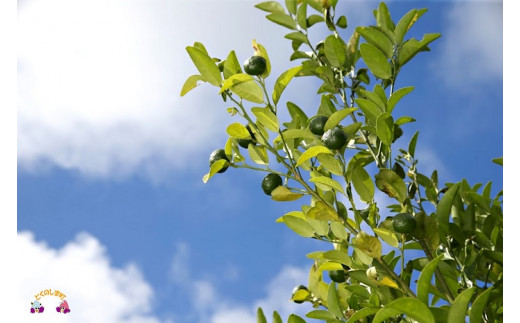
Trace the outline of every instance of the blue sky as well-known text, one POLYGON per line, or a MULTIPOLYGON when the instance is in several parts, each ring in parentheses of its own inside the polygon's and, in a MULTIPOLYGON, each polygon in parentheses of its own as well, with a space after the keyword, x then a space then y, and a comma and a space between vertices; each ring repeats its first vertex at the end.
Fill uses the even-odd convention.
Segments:
MULTIPOLYGON (((18 38, 17 245, 28 257, 19 264, 19 312, 33 299, 33 292, 46 288, 64 289, 72 310, 89 316, 97 309, 96 322, 252 322, 257 305, 286 314, 296 311, 303 313, 309 308, 289 303, 292 286, 306 282, 310 262, 304 254, 330 246, 299 237, 274 220, 285 213, 299 208, 301 202, 281 203, 272 201, 259 188, 263 174, 231 169, 203 184, 201 178, 208 170, 207 160, 210 152, 226 143, 225 127, 233 121, 214 87, 204 84, 180 99, 179 94, 184 80, 196 71, 184 48, 196 41, 204 43, 211 55, 223 58, 233 48, 241 62, 252 54, 252 38, 265 45, 272 63, 271 87, 278 74, 298 63, 289 61, 291 43, 283 38, 287 30, 264 19, 265 13, 254 8, 254 1, 110 1, 23 0, 18 2, 19 34, 18 38), (100 286, 101 295, 91 292, 92 286, 100 286), (31 276, 38 267, 39 277, 31 276)), ((395 21, 410 9, 426 7, 430 10, 416 23, 414 36, 438 31, 443 36, 431 45, 431 52, 421 53, 401 72, 397 87, 413 85, 416 89, 397 106, 397 114, 413 116, 417 121, 406 126, 398 143, 405 148, 414 132, 420 130, 417 156, 426 174, 437 168, 442 183, 467 179, 471 184, 493 180, 494 194, 502 188, 502 169, 490 160, 503 154, 502 1, 390 1, 388 5, 395 21)), ((311 117, 319 102, 314 93, 320 85, 309 78, 294 80, 281 98, 298 103, 311 117)), ((373 24, 372 10, 379 2, 344 2, 337 9, 348 17, 349 27, 342 36, 350 36, 354 26, 373 24)), ((318 42, 324 31, 318 28, 312 39, 318 42)))

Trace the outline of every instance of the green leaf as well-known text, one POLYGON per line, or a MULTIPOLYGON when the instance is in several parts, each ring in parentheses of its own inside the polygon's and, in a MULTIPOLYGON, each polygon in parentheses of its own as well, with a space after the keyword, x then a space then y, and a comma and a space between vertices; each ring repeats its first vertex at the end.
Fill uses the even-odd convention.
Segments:
POLYGON ((286 215, 285 215, 281 218, 283 218, 283 222, 292 230, 299 235, 305 237, 313 237, 314 235, 314 231, 313 229, 307 221, 297 217, 286 215))
POLYGON ((373 228, 374 233, 376 233, 380 238, 391 246, 396 248, 399 246, 399 242, 394 232, 391 231, 384 228, 373 228))
POLYGON ((335 175, 342 176, 343 174, 343 170, 340 162, 333 156, 329 154, 319 154, 318 153, 317 158, 321 165, 328 171, 335 175))
POLYGON ((256 116, 258 121, 268 129, 274 132, 278 132, 279 128, 279 123, 278 119, 274 113, 268 108, 267 107, 263 108, 257 107, 255 107, 251 109, 252 113, 256 116))
POLYGON ((300 157, 297 162, 296 166, 300 165, 311 158, 315 157, 319 154, 328 154, 333 155, 333 154, 329 149, 324 146, 313 146, 304 152, 300 157))
MULTIPOLYGON (((386 99, 383 100, 377 93, 364 90, 360 89, 359 92, 364 98, 368 99, 377 105, 378 107, 382 112, 386 111, 386 99)), ((379 87, 374 88, 378 90, 379 87)))
POLYGON ((337 262, 341 264, 343 264, 350 267, 353 266, 352 260, 346 252, 338 250, 329 250, 329 251, 322 253, 321 256, 324 259, 337 262))
POLYGON ((321 188, 322 189, 327 190, 327 189, 324 188, 328 187, 329 189, 328 190, 333 189, 342 194, 345 195, 345 193, 341 184, 335 180, 325 176, 318 176, 316 177, 312 177, 309 181, 315 184, 321 188), (325 187, 322 187, 322 185, 325 186, 325 187))
POLYGON ((349 236, 345 229, 345 227, 339 222, 332 221, 330 224, 330 227, 332 232, 335 237, 345 240, 347 240, 349 236))
POLYGON ((373 201, 375 191, 374 184, 368 173, 363 166, 358 166, 353 169, 352 174, 352 182, 356 191, 360 197, 361 200, 366 203, 369 203, 373 201))
POLYGON ((267 321, 262 309, 262 308, 259 307, 257 310, 257 323, 267 323, 267 321))
POLYGON ((413 136, 411 140, 410 141, 408 149, 409 154, 413 157, 414 157, 416 144, 417 143, 417 139, 419 134, 419 131, 417 131, 413 136))
POLYGON ((220 90, 219 94, 229 89, 243 99, 253 102, 260 103, 264 103, 264 98, 262 88, 254 81, 253 77, 247 74, 241 73, 232 76, 225 80, 220 90))
POLYGON ((403 16, 398 23, 395 28, 394 34, 397 43, 401 44, 403 40, 405 35, 408 31, 413 25, 428 9, 412 9, 403 16))
POLYGON ((390 146, 392 142, 393 138, 394 123, 391 114, 386 112, 381 114, 377 117, 376 123, 377 135, 385 145, 390 146))
POLYGON ((304 128, 307 126, 308 118, 304 112, 295 104, 291 102, 287 102, 287 107, 292 119, 292 123, 294 123, 294 128, 304 128))
POLYGON ((382 191, 392 198, 396 198, 399 202, 403 203, 407 197, 407 189, 405 184, 403 180, 393 171, 389 169, 380 169, 379 174, 375 175, 375 180, 377 188, 382 191))
POLYGON ((347 18, 343 15, 339 17, 336 23, 337 26, 344 29, 347 28, 347 18))
POLYGON ((297 6, 297 0, 285 0, 285 3, 286 7, 291 14, 296 14, 297 6))
POLYGON ((429 50, 427 46, 430 43, 441 36, 441 35, 437 33, 435 34, 425 34, 422 40, 418 41, 414 38, 407 41, 403 44, 399 52, 398 57, 398 62, 401 67, 414 57, 418 52, 429 50))
POLYGON ((252 46, 254 50, 255 55, 257 55, 263 57, 266 61, 266 67, 265 71, 259 76, 265 79, 266 78, 270 75, 271 67, 270 61, 269 57, 265 48, 262 44, 256 42, 256 40, 252 40, 252 46))
POLYGON ((428 305, 428 293, 430 288, 432 277, 437 266, 439 262, 444 256, 443 254, 430 261, 422 270, 419 277, 417 284, 417 298, 421 301, 426 305, 428 305))
POLYGON ((503 166, 503 155, 502 157, 494 158, 492 161, 497 164, 501 166, 503 166))
POLYGON ((232 123, 234 124, 230 124, 227 128, 226 131, 231 137, 239 139, 251 139, 251 136, 249 132, 246 128, 246 127, 239 123, 232 123))
POLYGON ((436 214, 439 227, 439 232, 441 236, 441 241, 448 234, 449 230, 449 218, 454 199, 458 191, 461 184, 460 182, 451 186, 443 196, 439 202, 437 206, 437 210, 436 214))
POLYGON ((373 236, 368 235, 366 232, 362 231, 352 240, 353 245, 358 249, 368 256, 372 258, 380 258, 382 251, 382 245, 378 238, 373 236))
POLYGON ((307 323, 302 318, 295 314, 291 314, 288 319, 288 322, 286 323, 307 323))
MULTIPOLYGON (((372 323, 380 323, 389 318, 400 314, 404 314, 410 318, 419 322, 424 323, 435 323, 435 319, 433 315, 427 306, 418 300, 414 298, 408 297, 403 297, 388 303, 385 307, 378 311, 373 320, 372 323)), ((453 323, 458 323, 458 321, 454 321, 453 323)))
POLYGON ((370 316, 374 314, 380 310, 380 308, 366 307, 360 310, 355 312, 348 320, 349 321, 346 322, 351 323, 357 322, 366 317, 370 316))
POLYGON ((329 311, 321 310, 314 310, 306 314, 306 317, 314 319, 325 320, 329 320, 336 319, 336 316, 330 312, 329 311))
POLYGON ((398 90, 393 93, 390 97, 387 104, 387 110, 390 114, 392 112, 396 104, 406 95, 411 92, 414 88, 413 86, 409 87, 405 87, 398 90))
POLYGON ((389 32, 393 31, 395 27, 390 15, 390 14, 386 5, 384 2, 380 2, 377 12, 376 16, 377 26, 378 26, 389 31, 389 32))
POLYGON ((296 30, 296 23, 289 15, 282 13, 273 13, 266 16, 267 19, 275 23, 290 29, 296 30))
POLYGON ((291 191, 287 188, 283 186, 278 186, 278 187, 274 189, 271 193, 271 198, 276 201, 293 201, 298 199, 302 197, 304 195, 299 193, 295 193, 291 191))
POLYGON ((284 14, 285 12, 284 8, 277 2, 275 1, 267 1, 258 4, 254 6, 261 10, 273 13, 280 13, 284 14))
POLYGON ((477 296, 477 298, 473 301, 470 312, 470 323, 478 323, 482 322, 482 315, 488 300, 491 294, 491 292, 495 289, 491 288, 489 288, 477 296))
POLYGON ((385 34, 379 30, 373 27, 357 27, 356 30, 369 44, 377 47, 389 60, 393 55, 393 45, 389 38, 385 34))
POLYGON ((283 323, 282 319, 278 312, 276 311, 274 311, 273 314, 273 323, 283 323))
POLYGON ((465 290, 456 297, 450 308, 448 312, 448 317, 447 321, 456 323, 461 322, 466 322, 466 315, 470 301, 473 296, 476 286, 465 290))
POLYGON ((417 120, 413 118, 408 116, 402 116, 404 117, 399 117, 395 122, 396 125, 400 125, 399 126, 407 123, 414 122, 417 120))
POLYGON ((188 46, 186 49, 189 55, 200 74, 207 81, 212 84, 216 86, 220 86, 222 82, 222 79, 220 71, 213 59, 208 56, 205 52, 195 47, 188 46))
POLYGON ((342 67, 346 60, 345 46, 342 41, 333 35, 331 35, 326 38, 324 45, 324 50, 326 57, 329 61, 332 66, 337 67, 342 67))
POLYGON ((339 217, 335 210, 323 202, 321 201, 317 201, 314 206, 307 211, 307 216, 312 219, 316 220, 329 221, 339 221, 339 217))
POLYGON ((230 165, 228 161, 224 159, 220 159, 212 164, 210 168, 210 172, 207 174, 203 176, 203 182, 206 183, 207 183, 207 181, 222 169, 230 165))
POLYGON ((282 93, 285 89, 294 76, 300 72, 302 68, 302 66, 296 66, 286 71, 280 75, 275 84, 272 96, 274 103, 277 104, 279 100, 282 93))
POLYGON ((230 77, 234 75, 242 72, 241 66, 238 60, 234 51, 231 51, 226 59, 224 63, 224 71, 223 69, 224 78, 228 79, 230 77))
POLYGON ((185 82, 181 90, 180 96, 182 97, 198 85, 197 82, 200 81, 205 81, 205 79, 200 75, 191 75, 185 82))
POLYGON ((318 15, 312 14, 314 15, 310 15, 307 19, 307 26, 308 28, 312 26, 317 23, 324 22, 324 20, 323 16, 319 15, 318 15))
POLYGON ((268 157, 266 147, 264 146, 249 145, 248 148, 248 152, 250 156, 251 159, 256 163, 262 165, 267 165, 268 163, 268 157))
POLYGON ((307 39, 305 35, 303 33, 299 32, 292 32, 290 33, 285 35, 284 38, 292 40, 294 40, 298 41, 302 43, 307 43, 307 39))
POLYGON ((307 5, 304 1, 300 6, 297 11, 296 17, 298 24, 301 27, 305 30, 307 29, 307 5))
POLYGON ((368 67, 371 71, 377 78, 384 79, 390 79, 392 70, 391 66, 386 57, 379 49, 371 45, 363 42, 360 46, 360 52, 363 59, 368 67))
POLYGON ((357 108, 346 108, 337 111, 332 114, 328 119, 324 127, 324 131, 328 131, 328 130, 333 128, 338 125, 341 121, 353 112, 357 110, 357 108))
POLYGON ((329 286, 328 293, 327 302, 329 311, 337 317, 342 319, 345 318, 345 317, 341 308, 339 302, 336 290, 336 286, 334 282, 331 282, 329 286))

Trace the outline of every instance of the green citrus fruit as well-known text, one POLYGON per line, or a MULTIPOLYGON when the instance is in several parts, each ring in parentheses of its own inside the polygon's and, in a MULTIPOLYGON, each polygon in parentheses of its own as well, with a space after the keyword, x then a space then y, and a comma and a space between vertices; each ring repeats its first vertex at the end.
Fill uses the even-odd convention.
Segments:
POLYGON ((282 185, 282 178, 277 174, 271 173, 267 175, 263 178, 262 185, 261 185, 263 190, 267 195, 271 195, 272 191, 277 187, 282 185))
POLYGON ((311 120, 309 124, 309 128, 312 133, 316 135, 323 135, 325 125, 328 119, 328 117, 319 115, 321 116, 317 116, 311 120))
POLYGON ((334 128, 325 132, 321 138, 324 145, 326 147, 330 149, 339 149, 345 145, 347 141, 347 137, 343 130, 339 128, 334 128))
POLYGON ((399 213, 393 218, 392 223, 394 231, 399 233, 406 234, 413 232, 415 230, 417 223, 416 219, 411 215, 407 213, 399 213))
POLYGON ((247 74, 252 75, 260 75, 264 73, 266 69, 266 59, 260 56, 251 56, 251 57, 247 59, 244 63, 244 69, 247 74))
MULTIPOLYGON (((211 154, 209 158, 209 164, 210 166, 217 161, 223 159, 229 162, 229 160, 226 155, 224 149, 215 149, 211 154)), ((222 173, 226 171, 228 167, 229 166, 226 166, 224 167, 218 171, 218 173, 222 173)))
POLYGON ((329 271, 329 276, 331 280, 338 283, 342 283, 346 281, 347 280, 347 276, 344 270, 333 270, 329 271))

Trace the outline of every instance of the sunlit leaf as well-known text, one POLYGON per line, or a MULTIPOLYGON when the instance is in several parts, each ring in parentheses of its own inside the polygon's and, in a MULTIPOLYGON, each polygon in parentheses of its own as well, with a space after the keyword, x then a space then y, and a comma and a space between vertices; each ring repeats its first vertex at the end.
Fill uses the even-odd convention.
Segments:
POLYGON ((382 191, 392 198, 396 198, 399 202, 403 203, 407 197, 407 189, 405 184, 403 180, 393 171, 389 169, 380 169, 380 171, 375 177, 376 186, 382 191))
POLYGON ((191 75, 185 82, 181 90, 180 96, 182 97, 183 96, 194 88, 198 85, 197 82, 200 81, 205 81, 205 79, 200 75, 191 75))
POLYGON ((271 198, 276 201, 293 201, 298 199, 302 197, 304 195, 299 193, 295 193, 291 191, 287 188, 283 186, 278 186, 278 187, 274 189, 271 193, 271 198))
POLYGON ((367 255, 373 258, 377 258, 381 257, 382 245, 378 238, 370 235, 363 231, 361 231, 352 241, 353 245, 367 255))
POLYGON ((360 46, 360 52, 363 59, 370 70, 375 76, 381 79, 388 79, 392 76, 392 71, 391 66, 386 57, 379 49, 371 45, 363 42, 360 46))
MULTIPOLYGON (((418 300, 414 298, 408 297, 404 297, 393 301, 385 305, 385 307, 378 311, 374 318, 372 322, 375 323, 380 323, 389 318, 400 314, 404 314, 410 318, 419 322, 424 323, 435 323, 435 319, 433 315, 427 306, 418 300)), ((452 321, 455 322, 464 322, 462 321, 452 321)))
POLYGON ((262 2, 258 4, 255 5, 255 7, 261 10, 273 13, 280 13, 284 14, 285 12, 284 8, 277 2, 275 1, 265 1, 267 2, 262 2))
POLYGON ((311 158, 315 157, 319 154, 329 154, 333 155, 333 154, 329 149, 324 146, 313 146, 304 152, 300 157, 297 162, 296 166, 300 165, 311 158))
POLYGON ((451 306, 448 312, 448 317, 447 322, 466 322, 466 315, 470 301, 473 296, 476 286, 465 290, 456 297, 451 306))
POLYGON ((284 91, 286 87, 293 77, 301 71, 302 67, 303 66, 296 66, 286 71, 280 75, 275 84, 272 96, 274 103, 277 104, 283 91, 284 91))
POLYGON ((214 61, 203 51, 195 47, 188 46, 186 49, 189 55, 200 74, 207 81, 212 84, 216 86, 220 86, 222 82, 221 72, 214 61))

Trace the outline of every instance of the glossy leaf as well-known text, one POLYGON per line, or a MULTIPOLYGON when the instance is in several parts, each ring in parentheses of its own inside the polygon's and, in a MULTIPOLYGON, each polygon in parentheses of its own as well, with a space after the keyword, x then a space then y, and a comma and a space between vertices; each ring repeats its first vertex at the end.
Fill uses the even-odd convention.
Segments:
POLYGON ((395 27, 390 15, 389 11, 385 3, 384 2, 380 2, 377 12, 376 17, 377 26, 385 29, 389 31, 393 31, 395 27))
POLYGON ((376 233, 380 238, 391 246, 396 248, 399 246, 399 242, 394 232, 391 231, 384 228, 373 228, 374 233, 376 233))
POLYGON ((441 255, 436 258, 430 261, 421 271, 417 284, 417 298, 421 301, 426 305, 428 305, 428 296, 432 277, 437 266, 439 262, 443 257, 445 255, 441 255))
POLYGON ((415 150, 418 137, 419 133, 419 131, 417 131, 413 136, 411 140, 410 141, 408 149, 409 154, 413 157, 415 156, 415 150))
MULTIPOLYGON (((372 322, 375 323, 380 323, 389 318, 400 314, 404 314, 410 318, 419 322, 424 323, 435 323, 435 319, 433 315, 427 306, 418 300, 414 298, 408 297, 404 297, 393 301, 385 305, 385 307, 378 311, 374 318, 372 322)), ((455 321, 452 323, 456 323, 455 321)))
POLYGON ((397 24, 394 31, 395 39, 399 44, 403 42, 404 37, 408 31, 413 25, 428 9, 412 9, 403 16, 397 24))
POLYGON ((339 221, 339 217, 335 210, 321 201, 317 201, 314 206, 315 207, 310 208, 307 213, 307 216, 312 219, 326 221, 339 221))
POLYGON ((333 154, 329 149, 324 146, 313 146, 304 152, 299 158, 296 164, 296 167, 300 165, 311 158, 315 157, 319 154, 328 154, 333 155, 333 154))
POLYGON ((228 161, 224 159, 221 159, 215 162, 211 165, 209 173, 203 176, 203 182, 206 183, 207 183, 208 180, 216 174, 222 169, 230 165, 228 161))
POLYGON ((390 146, 392 142, 393 138, 394 124, 392 116, 388 113, 382 113, 377 117, 376 122, 377 135, 385 145, 390 146))
POLYGON ((353 169, 351 178, 355 189, 358 194, 363 202, 368 203, 372 202, 374 197, 375 189, 374 184, 370 176, 366 170, 362 166, 358 166, 353 169))
POLYGON ((297 6, 297 0, 285 0, 285 4, 288 11, 293 14, 296 14, 297 6))
POLYGON ((254 6, 257 8, 261 10, 273 13, 280 13, 284 14, 285 12, 284 8, 277 2, 275 1, 265 1, 267 2, 262 2, 254 6))
POLYGON ((348 239, 348 234, 346 231, 344 226, 339 222, 336 222, 334 221, 330 223, 330 227, 332 232, 335 237, 345 240, 348 239))
POLYGON ((231 137, 239 139, 251 139, 251 136, 249 132, 246 127, 239 123, 233 123, 227 127, 226 131, 231 137))
POLYGON ((360 44, 360 52, 363 59, 368 67, 375 76, 381 79, 390 79, 392 71, 391 66, 386 57, 384 53, 377 48, 367 43, 360 44))
POLYGON ((285 89, 294 76, 300 72, 302 68, 302 66, 296 66, 286 71, 280 75, 275 84, 272 96, 274 103, 277 104, 279 100, 282 93, 285 89))
POLYGON ((241 65, 240 64, 238 60, 234 51, 231 51, 226 59, 224 63, 224 68, 223 72, 224 76, 226 79, 236 74, 242 73, 241 65))
POLYGON ((392 94, 388 100, 387 107, 388 112, 391 113, 395 107, 398 102, 406 95, 410 93, 414 88, 412 85, 411 87, 407 87, 401 88, 396 91, 392 94))
POLYGON ((287 188, 283 186, 278 186, 278 187, 274 189, 271 193, 271 198, 276 201, 293 201, 298 199, 302 197, 304 195, 299 193, 295 193, 291 191, 287 188))
POLYGON ((341 121, 353 112, 357 110, 357 108, 347 108, 336 111, 332 114, 328 119, 324 127, 324 131, 326 131, 333 128, 338 125, 341 121))
POLYGON ((267 19, 275 23, 290 29, 296 30, 296 23, 289 15, 282 13, 273 13, 266 16, 267 19))
POLYGON ((339 304, 339 302, 336 290, 336 284, 332 281, 329 286, 327 301, 329 311, 339 318, 345 318, 342 310, 339 304))
POLYGON ((312 227, 304 220, 300 218, 292 216, 284 215, 283 218, 283 222, 292 230, 296 233, 304 237, 313 237, 314 235, 314 231, 312 227))
POLYGON ((295 314, 291 314, 288 319, 287 323, 307 323, 302 318, 295 314))
POLYGON ((336 319, 336 316, 330 312, 329 311, 321 310, 314 310, 306 314, 306 317, 314 319, 325 320, 329 320, 336 319))
POLYGON ((256 116, 258 121, 264 126, 268 129, 274 132, 278 132, 279 128, 279 122, 277 117, 276 116, 269 108, 265 107, 265 108, 256 107, 251 109, 252 113, 256 116))
POLYGON ((353 266, 352 260, 348 254, 346 252, 338 250, 330 250, 321 254, 321 258, 328 260, 333 261, 349 266, 353 266))
POLYGON ((262 44, 256 42, 256 40, 252 40, 252 45, 254 52, 254 54, 263 57, 266 61, 266 67, 265 71, 259 76, 265 79, 266 78, 270 75, 271 70, 271 66, 269 57, 265 48, 262 44))
POLYGON ((232 76, 225 80, 220 90, 219 94, 229 89, 243 99, 253 102, 260 103, 264 103, 264 97, 262 89, 255 81, 252 76, 243 73, 239 73, 232 76))
POLYGON ((257 323, 267 323, 267 321, 262 309, 262 308, 259 307, 257 310, 257 323))
POLYGON ((451 306, 448 312, 448 317, 447 321, 455 323, 462 322, 466 322, 466 315, 470 301, 473 296, 476 286, 465 290, 456 297, 451 306))
POLYGON ((482 315, 491 293, 494 289, 493 288, 489 288, 477 296, 477 298, 473 301, 470 312, 470 323, 478 323, 482 322, 482 315))
POLYGON ((299 26, 303 28, 305 31, 307 28, 307 4, 304 2, 298 7, 296 15, 296 18, 299 26))
POLYGON ((436 39, 440 37, 440 34, 425 34, 422 40, 418 41, 414 38, 407 41, 403 44, 399 52, 398 57, 398 62, 401 66, 407 63, 411 59, 418 53, 425 50, 428 50, 427 45, 436 39))
POLYGON ((458 191, 460 186, 460 182, 451 186, 443 196, 439 202, 437 206, 437 212, 436 214, 439 227, 439 232, 443 238, 448 234, 449 230, 448 226, 449 222, 449 218, 454 199, 458 191))
POLYGON ((337 67, 341 67, 345 63, 346 59, 345 47, 342 41, 333 35, 331 35, 326 38, 324 45, 324 50, 326 58, 327 58, 332 66, 337 67))
POLYGON ((361 321, 361 319, 368 317, 375 314, 376 313, 381 309, 379 308, 370 307, 366 307, 361 309, 360 310, 355 312, 347 321, 348 323, 352 323, 356 322, 361 321))
POLYGON ((222 82, 221 72, 213 60, 203 51, 195 47, 188 46, 186 49, 191 59, 202 77, 207 81, 212 84, 216 86, 220 86, 222 82))
POLYGON ((249 145, 248 148, 248 152, 251 159, 256 163, 262 165, 267 165, 268 163, 268 157, 266 148, 263 146, 249 145))
POLYGON ((205 81, 205 79, 200 75, 191 75, 185 82, 181 90, 180 96, 182 97, 198 85, 197 82, 200 81, 205 81))
POLYGON ((385 54, 386 58, 389 59, 393 56, 393 45, 389 38, 385 34, 379 30, 373 27, 357 27, 356 30, 369 44, 374 46, 378 48, 381 52, 385 54))
POLYGON ((343 172, 341 164, 335 157, 329 154, 318 154, 317 156, 318 160, 323 167, 328 171, 335 175, 342 176, 343 172))
POLYGON ((378 116, 383 112, 378 106, 378 105, 370 100, 364 99, 356 99, 355 101, 358 105, 360 109, 363 113, 365 117, 365 124, 376 125, 376 121, 378 116))
POLYGON ((335 190, 337 192, 341 193, 345 196, 344 190, 341 184, 335 180, 325 176, 319 176, 315 177, 312 177, 309 181, 317 185, 324 186, 328 187, 335 190))
POLYGON ((375 175, 375 180, 377 188, 382 191, 392 198, 396 198, 399 202, 403 203, 407 197, 407 189, 405 184, 403 180, 393 171, 389 169, 380 169, 379 174, 375 175))
POLYGON ((358 249, 368 256, 372 258, 377 258, 381 257, 382 249, 382 245, 378 238, 370 235, 363 231, 361 231, 352 241, 353 245, 358 249))

